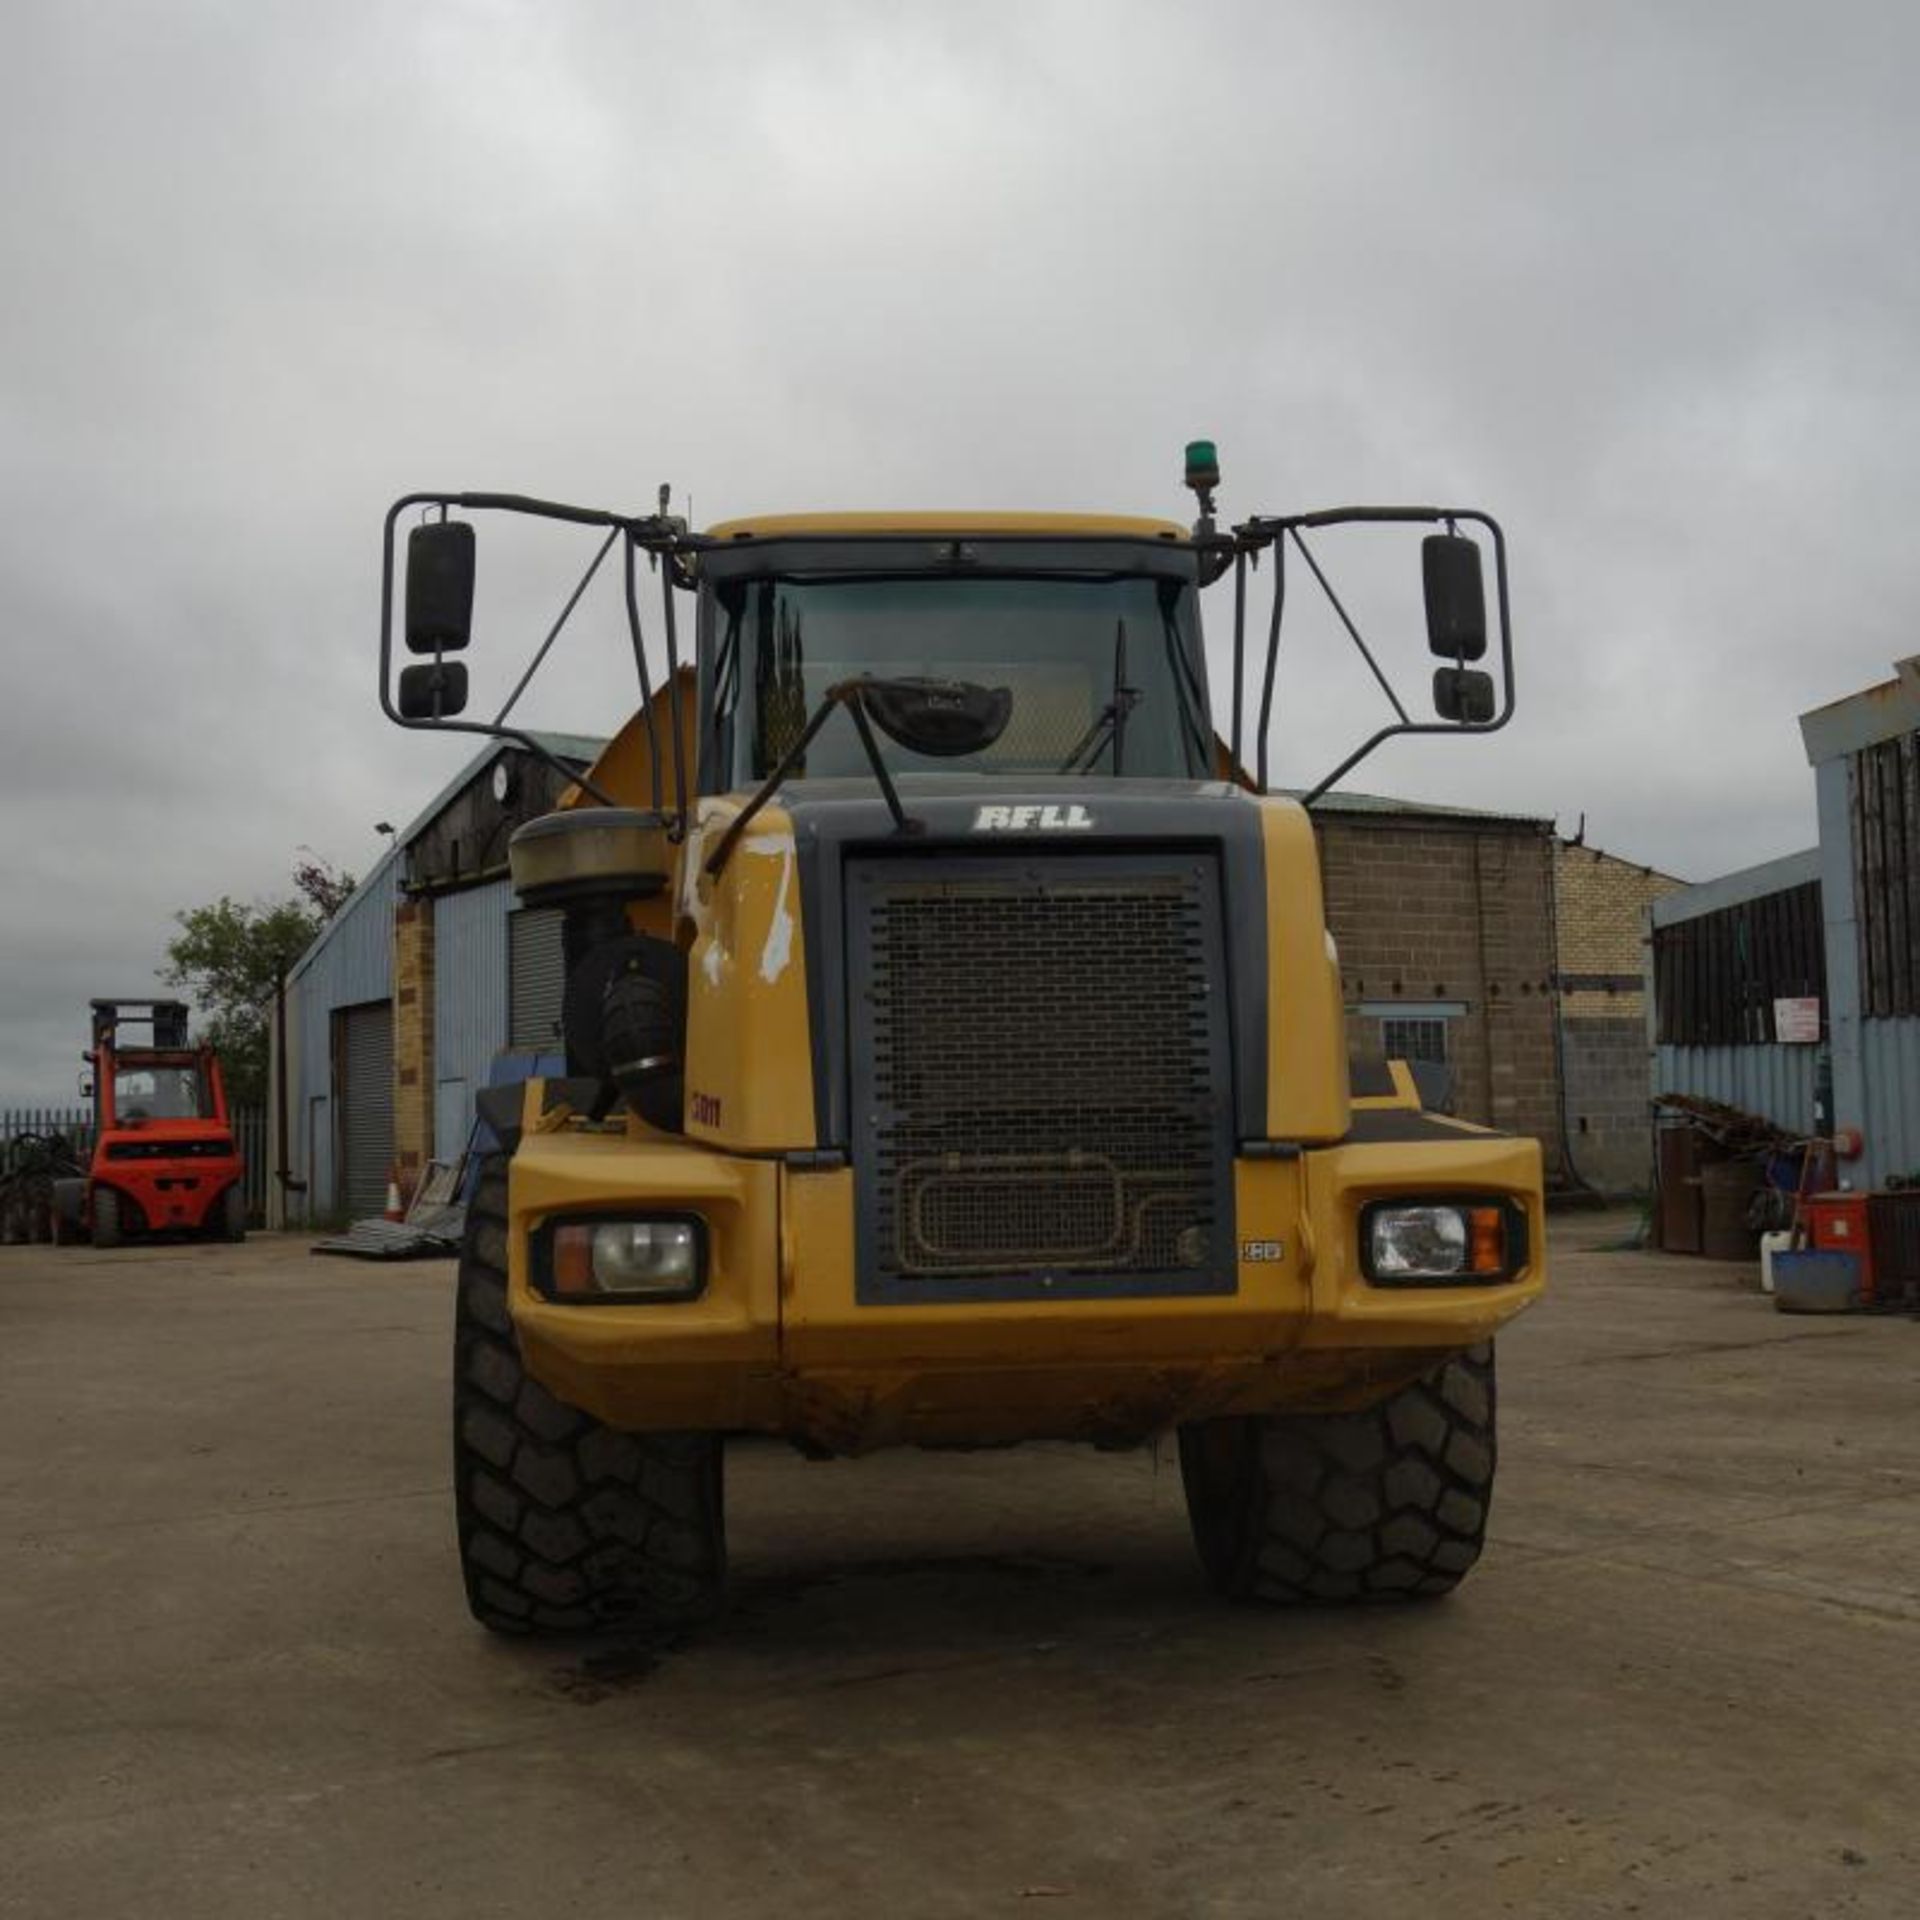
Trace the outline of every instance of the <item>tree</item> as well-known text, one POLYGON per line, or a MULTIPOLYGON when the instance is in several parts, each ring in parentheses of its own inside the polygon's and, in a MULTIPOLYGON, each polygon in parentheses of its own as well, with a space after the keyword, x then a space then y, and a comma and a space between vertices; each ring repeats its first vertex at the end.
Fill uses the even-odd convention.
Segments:
POLYGON ((180 931, 169 941, 160 977, 167 985, 186 990, 201 1013, 201 1034, 219 1053, 230 1099, 237 1105, 262 1105, 267 1095, 269 1028, 276 985, 345 901, 353 889, 354 879, 303 848, 306 857, 293 867, 296 896, 272 902, 238 902, 224 895, 214 903, 180 911, 174 917, 180 931))
POLYGON ((295 861, 291 874, 296 888, 306 899, 321 925, 331 920, 345 903, 357 884, 355 877, 335 867, 308 847, 302 846, 295 851, 307 857, 295 861))

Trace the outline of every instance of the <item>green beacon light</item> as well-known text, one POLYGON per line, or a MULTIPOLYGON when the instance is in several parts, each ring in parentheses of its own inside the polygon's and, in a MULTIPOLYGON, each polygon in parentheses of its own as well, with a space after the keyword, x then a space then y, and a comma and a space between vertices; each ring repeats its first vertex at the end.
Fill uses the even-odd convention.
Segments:
POLYGON ((1196 494, 1200 515, 1192 529, 1196 539, 1211 539, 1214 534, 1214 491, 1221 481, 1216 446, 1212 439, 1190 441, 1185 448, 1185 485, 1196 494))

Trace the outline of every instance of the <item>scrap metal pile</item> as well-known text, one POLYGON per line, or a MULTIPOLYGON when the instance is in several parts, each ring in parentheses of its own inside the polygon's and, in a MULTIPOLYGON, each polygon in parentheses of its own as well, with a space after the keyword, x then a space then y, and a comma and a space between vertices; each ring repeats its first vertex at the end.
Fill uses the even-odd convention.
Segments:
POLYGON ((469 1160, 464 1156, 457 1163, 431 1162, 403 1217, 374 1216, 354 1222, 345 1233, 319 1242, 310 1250, 315 1254, 388 1261, 456 1257, 464 1230, 466 1206, 460 1201, 469 1160))
POLYGON ((1728 1156, 1751 1156, 1791 1151, 1804 1144, 1804 1140, 1763 1117, 1721 1102, 1681 1093, 1664 1093, 1653 1102, 1660 1114, 1679 1117, 1694 1131, 1718 1145, 1728 1156))
POLYGON ((72 1140, 61 1132, 24 1132, 0 1142, 0 1243, 11 1245, 57 1241, 63 1229, 53 1202, 53 1182, 86 1175, 86 1162, 72 1140))
POLYGON ((1891 1176, 1876 1188, 1860 1189, 1842 1172, 1860 1150, 1859 1136, 1842 1130, 1837 1138, 1798 1136, 1760 1116, 1708 1099, 1671 1093, 1658 1096, 1656 1227, 1662 1249, 1738 1261, 1762 1258, 1762 1287, 1784 1311, 1920 1311, 1920 1182, 1909 1176, 1891 1176))

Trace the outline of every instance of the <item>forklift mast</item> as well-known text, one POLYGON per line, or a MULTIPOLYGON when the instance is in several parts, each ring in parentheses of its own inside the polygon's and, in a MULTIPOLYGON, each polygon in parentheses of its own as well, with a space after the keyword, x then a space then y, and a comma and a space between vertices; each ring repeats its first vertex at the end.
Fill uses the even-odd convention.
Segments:
POLYGON ((93 1048, 114 1048, 119 1026, 125 1024, 150 1026, 152 1047, 157 1050, 180 1050, 189 1047, 187 1003, 177 1000, 95 998, 90 1001, 93 1048))

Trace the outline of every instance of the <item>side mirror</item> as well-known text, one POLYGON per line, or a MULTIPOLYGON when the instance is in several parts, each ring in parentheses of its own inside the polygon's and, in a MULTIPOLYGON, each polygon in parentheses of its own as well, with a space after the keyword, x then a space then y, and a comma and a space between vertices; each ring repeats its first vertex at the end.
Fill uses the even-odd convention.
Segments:
POLYGON ((472 524, 456 521, 440 521, 414 527, 409 536, 405 603, 405 626, 407 650, 416 654, 436 654, 463 650, 470 642, 475 578, 476 542, 472 524))
POLYGON ((1483 724, 1493 720, 1497 706, 1493 678, 1485 672, 1460 667, 1442 667, 1434 673, 1433 694, 1435 710, 1443 720, 1459 724, 1483 724))
POLYGON ((436 661, 431 664, 410 665, 399 674, 397 708, 404 719, 433 721, 454 717, 464 711, 468 700, 469 682, 466 666, 460 663, 436 661))
POLYGON ((1487 623, 1480 551, 1475 542, 1459 534, 1426 535, 1422 544, 1423 585, 1430 651, 1456 663, 1481 659, 1487 648, 1487 623))

